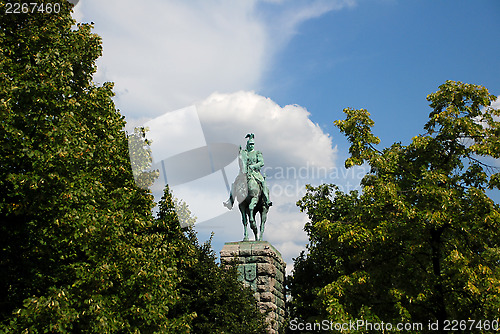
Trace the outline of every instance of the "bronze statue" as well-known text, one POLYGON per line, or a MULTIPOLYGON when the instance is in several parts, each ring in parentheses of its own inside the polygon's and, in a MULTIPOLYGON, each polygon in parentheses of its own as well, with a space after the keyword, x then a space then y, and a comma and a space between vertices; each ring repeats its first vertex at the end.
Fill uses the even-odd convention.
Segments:
POLYGON ((269 197, 269 191, 265 177, 260 171, 264 164, 262 152, 254 150, 255 143, 254 140, 254 134, 250 133, 244 138, 248 138, 245 151, 240 148, 238 156, 240 171, 235 181, 232 185, 229 199, 223 203, 228 209, 232 209, 235 195, 239 204, 238 206, 242 216, 242 221, 244 228, 244 241, 248 241, 248 233, 247 226, 249 221, 256 240, 262 240, 268 210, 272 203, 269 197), (261 217, 260 229, 258 231, 255 218, 258 211, 261 217))

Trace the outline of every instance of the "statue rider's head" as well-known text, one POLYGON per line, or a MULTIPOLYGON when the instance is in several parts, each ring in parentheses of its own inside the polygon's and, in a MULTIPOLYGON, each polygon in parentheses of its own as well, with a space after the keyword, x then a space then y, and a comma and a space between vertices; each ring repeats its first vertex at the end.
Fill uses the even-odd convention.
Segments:
POLYGON ((252 150, 253 152, 255 144, 254 139, 254 135, 252 132, 251 134, 247 134, 246 138, 250 138, 247 141, 247 151, 251 152, 252 150))

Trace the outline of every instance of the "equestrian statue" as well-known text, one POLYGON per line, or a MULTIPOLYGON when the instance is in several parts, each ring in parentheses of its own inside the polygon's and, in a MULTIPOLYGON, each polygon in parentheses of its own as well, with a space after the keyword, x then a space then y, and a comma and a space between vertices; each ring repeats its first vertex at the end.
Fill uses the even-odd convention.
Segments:
POLYGON ((269 208, 272 204, 269 197, 269 189, 268 189, 265 176, 260 171, 264 164, 262 152, 254 150, 255 143, 254 140, 254 133, 246 134, 247 142, 245 150, 240 147, 238 158, 240 171, 235 181, 232 185, 228 200, 223 203, 228 209, 232 209, 235 198, 238 200, 238 206, 241 213, 244 230, 244 237, 243 241, 248 241, 248 222, 250 222, 250 226, 255 236, 255 240, 262 241, 266 219, 269 208), (257 229, 256 218, 257 211, 260 213, 260 229, 257 229))

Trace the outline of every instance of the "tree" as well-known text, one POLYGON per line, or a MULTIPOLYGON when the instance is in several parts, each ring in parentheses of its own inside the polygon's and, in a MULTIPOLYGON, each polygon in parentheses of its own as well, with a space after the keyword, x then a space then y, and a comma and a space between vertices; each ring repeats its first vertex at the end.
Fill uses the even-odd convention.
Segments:
POLYGON ((180 253, 175 256, 182 259, 177 265, 180 276, 180 280, 177 289, 181 301, 172 307, 170 314, 174 317, 190 314, 195 315, 191 323, 191 330, 195 333, 265 333, 265 318, 258 308, 252 291, 248 288, 244 288, 238 278, 238 273, 235 267, 228 269, 216 263, 216 257, 211 247, 210 240, 200 245, 191 224, 185 225, 179 219, 179 214, 184 215, 184 222, 189 221, 194 222, 187 204, 174 198, 167 187, 159 205, 158 228, 165 226, 159 232, 164 235, 171 235, 170 239, 178 241, 180 253))
MULTIPOLYGON (((0 205, 1 237, 0 322, 14 332, 26 329, 55 332, 111 332, 119 330, 170 330, 177 333, 189 329, 190 313, 173 320, 168 311, 179 299, 176 289, 179 274, 174 268, 179 259, 174 256, 175 248, 165 246, 163 236, 149 232, 155 223, 151 210, 154 204, 150 194, 136 186, 131 171, 123 118, 115 108, 112 99, 112 84, 94 85, 91 80, 95 69, 95 61, 101 54, 101 39, 91 32, 91 25, 83 24, 72 30, 71 5, 63 0, 59 13, 46 14, 36 13, 2 15, 0 19, 0 81, 1 116, 0 142, 0 205)), ((0 8, 5 11, 5 1, 0 8)))
MULTIPOLYGON (((334 122, 351 142, 346 168, 367 163, 372 169, 361 181, 362 190, 343 193, 334 185, 309 186, 306 194, 297 204, 308 215, 311 221, 304 226, 309 236, 308 254, 302 253, 296 260, 291 286, 293 300, 291 308, 292 316, 312 319, 326 317, 338 323, 360 318, 373 322, 422 322, 425 330, 429 321, 439 321, 441 331, 447 319, 498 320, 500 297, 500 206, 487 196, 487 190, 499 190, 499 168, 489 164, 490 159, 500 159, 500 110, 490 107, 495 98, 485 87, 448 81, 427 97, 432 110, 425 126, 426 133, 413 138, 408 146, 397 143, 380 151, 375 146, 380 140, 370 132, 374 123, 366 110, 345 109, 346 119, 334 122)), ((467 328, 467 332, 484 332, 490 329, 480 327, 467 328)))
MULTIPOLYGON (((59 13, 38 13, 4 14, 0 16, 0 322, 0 332, 102 333, 125 332, 146 332, 189 333, 204 315, 203 310, 184 305, 183 298, 189 294, 185 289, 191 268, 205 268, 200 263, 201 251, 181 230, 168 189, 160 204, 159 218, 153 215, 154 199, 146 186, 153 181, 155 171, 143 171, 147 166, 139 165, 138 179, 140 187, 135 182, 129 153, 136 150, 142 155, 147 154, 143 131, 139 130, 127 138, 124 118, 114 106, 112 84, 95 85, 92 81, 96 61, 102 50, 100 38, 91 32, 92 24, 76 24, 70 15, 72 4, 61 0, 59 13)), ((236 304, 232 312, 245 312, 253 308, 243 296, 241 304, 236 304)), ((223 286, 221 279, 234 280, 213 269, 217 275, 212 284, 223 286)), ((216 308, 229 309, 222 299, 210 299, 216 308)), ((231 285, 232 293, 247 296, 246 292, 231 285)), ((5 13, 6 1, 0 1, 0 12, 5 13)), ((214 328, 225 328, 228 324, 222 321, 214 328)), ((246 332, 256 332, 257 323, 246 332)))

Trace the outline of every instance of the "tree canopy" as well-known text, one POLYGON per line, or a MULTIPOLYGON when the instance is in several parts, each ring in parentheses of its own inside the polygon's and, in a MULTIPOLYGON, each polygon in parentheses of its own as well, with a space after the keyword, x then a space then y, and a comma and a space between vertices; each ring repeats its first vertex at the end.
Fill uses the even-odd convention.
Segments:
POLYGON ((96 84, 91 81, 96 68, 95 61, 102 53, 101 38, 93 33, 91 24, 76 24, 71 16, 72 5, 66 1, 60 1, 60 12, 5 14, 5 1, 0 1, 0 177, 0 332, 103 333, 126 332, 149 333, 160 332, 183 333, 227 332, 258 333, 263 327, 262 317, 251 294, 238 283, 235 272, 226 272, 216 264, 209 243, 200 247, 192 230, 185 232, 180 227, 172 196, 167 188, 159 207, 158 217, 153 214, 154 200, 147 186, 154 178, 154 171, 138 174, 139 185, 135 182, 128 150, 142 150, 143 131, 136 131, 130 147, 124 128, 126 122, 113 103, 112 83, 96 84))
MULTIPOLYGON (((439 321, 441 331, 446 320, 498 320, 500 297, 500 206, 487 196, 487 190, 499 191, 500 170, 493 160, 500 158, 500 110, 490 107, 496 98, 483 86, 448 81, 427 97, 431 110, 424 134, 413 137, 408 145, 397 143, 381 150, 376 147, 380 140, 370 131, 374 123, 366 110, 345 109, 346 119, 334 123, 346 135, 350 143, 350 157, 345 161, 346 168, 367 163, 372 169, 361 181, 361 190, 343 193, 334 185, 309 186, 306 195, 296 204, 310 217, 305 229, 309 236, 308 253, 302 253, 296 260, 290 286, 292 295, 291 316, 311 320, 328 319, 338 322, 360 319, 373 322, 419 322, 427 325, 429 321, 439 321)), ((486 332, 487 328, 473 327, 467 332, 486 332)))

